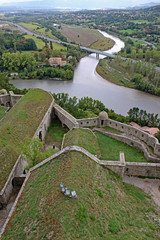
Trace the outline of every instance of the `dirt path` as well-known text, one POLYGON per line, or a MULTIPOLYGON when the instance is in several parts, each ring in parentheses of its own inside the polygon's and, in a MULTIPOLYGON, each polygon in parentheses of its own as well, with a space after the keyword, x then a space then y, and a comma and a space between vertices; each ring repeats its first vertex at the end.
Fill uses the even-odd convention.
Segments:
POLYGON ((146 178, 144 179, 136 177, 132 177, 124 176, 123 179, 124 182, 135 186, 140 188, 146 193, 152 197, 152 198, 159 207, 160 205, 160 179, 152 179, 146 178))

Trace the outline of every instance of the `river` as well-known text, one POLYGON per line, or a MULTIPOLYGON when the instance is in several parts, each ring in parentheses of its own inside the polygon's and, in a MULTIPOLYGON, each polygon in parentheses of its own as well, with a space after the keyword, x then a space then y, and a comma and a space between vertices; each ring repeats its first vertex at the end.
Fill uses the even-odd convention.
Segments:
MULTIPOLYGON (((58 93, 62 92, 67 93, 71 96, 75 96, 78 98, 84 97, 86 96, 94 98, 92 99, 97 99, 103 102, 107 108, 112 109, 117 113, 124 115, 126 115, 129 109, 135 107, 139 107, 140 109, 144 109, 151 113, 159 113, 160 109, 160 98, 140 91, 113 84, 99 76, 96 72, 96 67, 98 63, 95 54, 91 54, 83 58, 82 58, 76 68, 74 73, 74 77, 72 81, 64 81, 42 80, 13 80, 9 82, 13 83, 18 89, 29 88, 41 88, 45 90, 49 91, 53 93, 58 93)), ((111 49, 105 52, 112 53, 116 53, 120 51, 124 46, 124 42, 119 39, 104 32, 100 32, 106 37, 109 37, 115 41, 115 45, 111 49)), ((104 58, 101 55, 100 58, 104 58)))

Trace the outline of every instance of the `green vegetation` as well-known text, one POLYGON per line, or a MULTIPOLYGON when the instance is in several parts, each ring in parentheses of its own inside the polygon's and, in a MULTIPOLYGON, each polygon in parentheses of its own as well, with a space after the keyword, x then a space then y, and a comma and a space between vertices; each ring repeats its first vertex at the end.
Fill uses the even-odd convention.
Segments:
POLYGON ((137 31, 135 30, 137 29, 131 30, 133 29, 128 29, 126 30, 119 30, 120 33, 126 33, 130 35, 131 34, 137 31))
POLYGON ((19 24, 27 28, 33 29, 34 30, 40 27, 40 25, 36 23, 37 24, 29 23, 24 23, 23 22, 19 23, 19 24))
POLYGON ((23 97, 19 101, 14 108, 11 109, 4 117, 1 122, 0 127, 0 150, 1 148, 0 157, 0 190, 3 187, 18 157, 21 152, 21 150, 18 146, 20 142, 24 142, 27 137, 32 138, 39 125, 52 101, 51 96, 46 92, 42 90, 38 89, 34 89, 29 92, 23 97))
POLYGON ((142 126, 155 127, 156 127, 160 128, 160 119, 158 118, 158 114, 151 113, 147 113, 146 110, 143 110, 135 107, 131 109, 130 109, 128 113, 130 123, 132 121, 137 123, 138 124, 142 126))
POLYGON ((75 128, 68 132, 65 137, 64 145, 63 147, 71 146, 74 145, 79 146, 85 149, 94 155, 99 155, 100 152, 99 147, 96 136, 95 137, 94 133, 89 130, 85 129, 81 129, 77 128, 77 129, 75 128))
POLYGON ((104 38, 100 39, 91 45, 90 47, 94 49, 101 50, 102 51, 107 50, 113 47, 114 45, 114 41, 110 40, 112 39, 107 38, 103 39, 104 38))
POLYGON ((20 143, 23 155, 23 157, 28 163, 27 169, 29 169, 41 162, 43 160, 49 157, 54 154, 57 150, 54 149, 50 147, 45 151, 41 151, 43 150, 43 142, 38 138, 30 139, 32 138, 29 138, 25 139, 25 144, 21 143, 20 143))
POLYGON ((5 116, 7 108, 5 107, 1 107, 0 105, 0 120, 5 116))
POLYGON ((77 152, 71 152, 61 156, 55 160, 46 164, 32 172, 14 212, 12 217, 1 240, 13 239, 11 240, 32 239, 68 239, 72 240, 79 239, 90 239, 95 240, 99 239, 116 240, 145 240, 159 239, 160 229, 159 221, 155 221, 160 218, 160 213, 149 196, 139 189, 121 182, 123 181, 110 171, 100 166, 87 157, 77 152), (62 181, 70 190, 76 190, 77 195, 77 199, 66 198, 60 191, 59 185, 62 181))
POLYGON ((9 83, 9 79, 6 75, 6 73, 0 73, 0 89, 4 89, 3 88, 7 90, 7 92, 10 91, 12 91, 16 94, 24 94, 29 90, 25 89, 21 90, 16 88, 14 85, 9 83))
POLYGON ((18 71, 23 69, 26 68, 33 70, 33 65, 35 64, 35 60, 34 56, 30 53, 23 53, 18 52, 14 53, 4 53, 2 56, 3 67, 8 70, 11 71, 18 71))
POLYGON ((118 141, 107 136, 97 132, 96 134, 97 136, 100 149, 101 153, 101 160, 107 160, 118 161, 119 159, 119 153, 120 151, 124 152, 125 156, 125 160, 128 162, 148 162, 141 151, 127 145, 118 141))
POLYGON ((45 46, 45 42, 39 38, 38 38, 34 36, 24 35, 24 38, 27 39, 33 39, 34 40, 38 50, 44 49, 42 48, 45 46))
POLYGON ((60 148, 61 146, 62 140, 65 133, 67 133, 67 128, 66 130, 63 126, 62 128, 62 123, 56 118, 54 118, 51 123, 48 129, 45 139, 45 143, 48 144, 53 144, 57 147, 60 148))
POLYGON ((160 73, 155 70, 155 68, 147 63, 143 63, 139 61, 138 61, 134 63, 132 61, 128 60, 126 61, 122 61, 118 56, 116 59, 111 61, 106 59, 100 60, 100 61, 96 69, 99 75, 100 75, 107 80, 119 85, 138 89, 142 91, 148 92, 148 93, 160 96, 160 73))
POLYGON ((122 86, 130 87, 134 87, 134 85, 131 81, 130 75, 126 71, 126 70, 119 66, 119 62, 117 65, 115 62, 111 62, 105 59, 101 60, 100 60, 99 64, 98 64, 96 69, 97 73, 105 79, 115 84, 122 86))

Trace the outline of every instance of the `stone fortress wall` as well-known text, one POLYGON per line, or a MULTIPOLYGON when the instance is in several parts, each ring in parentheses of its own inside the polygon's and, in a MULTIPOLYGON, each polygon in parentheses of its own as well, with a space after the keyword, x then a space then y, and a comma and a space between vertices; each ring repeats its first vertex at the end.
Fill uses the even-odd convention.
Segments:
MULTIPOLYGON (((26 165, 21 155, 20 155, 17 160, 11 172, 5 185, 1 191, 0 194, 0 205, 5 206, 7 203, 9 199, 11 194, 12 194, 14 179, 17 178, 21 177, 24 178, 23 172, 26 165)), ((35 133, 33 137, 33 138, 38 137, 43 141, 43 140, 45 137, 47 131, 52 119, 53 115, 53 112, 54 98, 48 109, 40 124, 35 133)), ((22 96, 23 95, 14 95, 14 93, 11 97, 9 93, 8 96, 3 95, 2 94, 1 99, 5 105, 7 102, 9 98, 10 100, 13 105, 10 105, 14 107, 15 105, 22 96)))
POLYGON ((160 144, 157 138, 154 137, 148 133, 147 133, 132 126, 109 119, 101 120, 100 120, 98 116, 97 118, 79 119, 76 121, 79 123, 79 127, 91 127, 95 126, 96 127, 100 126, 101 127, 108 126, 117 130, 121 131, 125 133, 130 137, 126 138, 123 136, 122 135, 116 138, 117 140, 122 141, 127 144, 131 146, 136 147, 143 151, 141 145, 136 139, 138 139, 142 142, 146 143, 147 145, 152 147, 154 150, 154 154, 158 156, 160 156, 160 144), (132 138, 132 142, 131 140, 132 138))
POLYGON ((23 95, 18 95, 13 93, 13 91, 8 91, 10 92, 6 94, 0 95, 0 106, 11 107, 13 107, 19 100, 23 95))
MULTIPOLYGON (((144 152, 146 158, 155 163, 132 163, 117 161, 100 161, 100 164, 110 169, 120 175, 126 175, 152 177, 160 177, 160 160, 160 145, 157 139, 149 134, 135 128, 126 124, 121 123, 107 118, 103 118, 104 113, 95 118, 81 119, 76 119, 62 108, 54 102, 54 98, 44 117, 33 137, 39 137, 43 141, 45 137, 48 128, 53 117, 57 116, 62 123, 63 126, 67 126, 69 129, 76 128, 90 127, 91 126, 98 127, 108 126, 115 129, 119 130, 127 134, 128 136, 119 135, 105 132, 102 133, 114 138, 131 146, 139 149, 144 152), (154 156, 150 156, 147 150, 143 144, 143 142, 150 146, 154 149, 154 156)), ((9 176, 8 180, 0 194, 0 201, 4 203, 7 202, 13 188, 12 184, 14 178, 21 176, 24 169, 24 163, 20 155, 13 169, 9 176)), ((23 96, 21 95, 14 95, 12 91, 11 93, 0 96, 0 103, 4 105, 10 102, 10 106, 14 106, 18 100, 23 96)), ((95 130, 100 131, 99 128, 95 130)))
MULTIPOLYGON (((100 127, 107 126, 121 131, 132 137, 132 138, 120 135, 110 133, 102 132, 102 133, 114 138, 125 143, 129 145, 141 149, 148 157, 146 150, 143 146, 143 142, 150 146, 154 149, 154 154, 158 156, 154 159, 150 156, 149 161, 160 162, 160 158, 158 159, 160 155, 160 145, 157 139, 149 134, 128 125, 109 119, 106 116, 103 118, 104 113, 95 118, 81 119, 76 119, 62 108, 54 102, 54 98, 43 119, 35 133, 33 137, 39 137, 42 141, 44 138, 48 128, 53 117, 57 116, 62 123, 63 126, 67 126, 71 130, 72 128, 91 127, 89 126, 100 127)), ((125 159, 124 153, 120 152, 119 161, 100 160, 95 156, 88 152, 84 149, 77 146, 72 146, 64 148, 49 158, 40 163, 31 169, 27 175, 24 183, 13 206, 3 227, 0 233, 0 237, 1 236, 14 210, 19 197, 20 197, 22 192, 31 172, 50 161, 54 160, 55 158, 64 153, 70 151, 77 151, 81 152, 86 155, 99 164, 111 170, 123 178, 126 174, 128 176, 132 176, 155 177, 160 178, 160 163, 148 163, 126 162, 125 159)), ((21 178, 24 168, 24 162, 21 155, 20 155, 15 164, 13 168, 5 185, 0 194, 0 203, 7 203, 8 199, 12 192, 13 186, 13 181, 16 177, 21 178)), ((14 95, 11 91, 9 94, 1 95, 0 98, 0 104, 4 106, 8 105, 12 107, 23 95, 14 95)), ((96 131, 101 131, 100 128, 96 131)))

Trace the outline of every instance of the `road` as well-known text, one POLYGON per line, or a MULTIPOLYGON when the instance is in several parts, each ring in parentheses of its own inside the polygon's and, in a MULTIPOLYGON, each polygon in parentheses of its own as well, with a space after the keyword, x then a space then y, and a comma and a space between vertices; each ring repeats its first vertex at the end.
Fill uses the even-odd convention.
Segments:
MULTIPOLYGON (((25 28, 18 24, 11 22, 9 22, 7 21, 8 24, 11 24, 15 26, 24 32, 31 36, 34 36, 38 38, 42 38, 47 40, 53 42, 57 43, 71 46, 78 47, 83 50, 91 53, 95 53, 101 55, 112 58, 115 58, 115 55, 100 51, 93 49, 87 48, 83 46, 79 46, 79 45, 66 42, 59 40, 53 39, 46 36, 40 34, 34 33, 31 31, 25 28)), ((155 67, 156 71, 159 72, 160 72, 160 67, 155 67)), ((126 60, 129 58, 121 57, 121 59, 125 61, 126 60)), ((137 61, 132 59, 131 60, 133 63, 137 61)))

